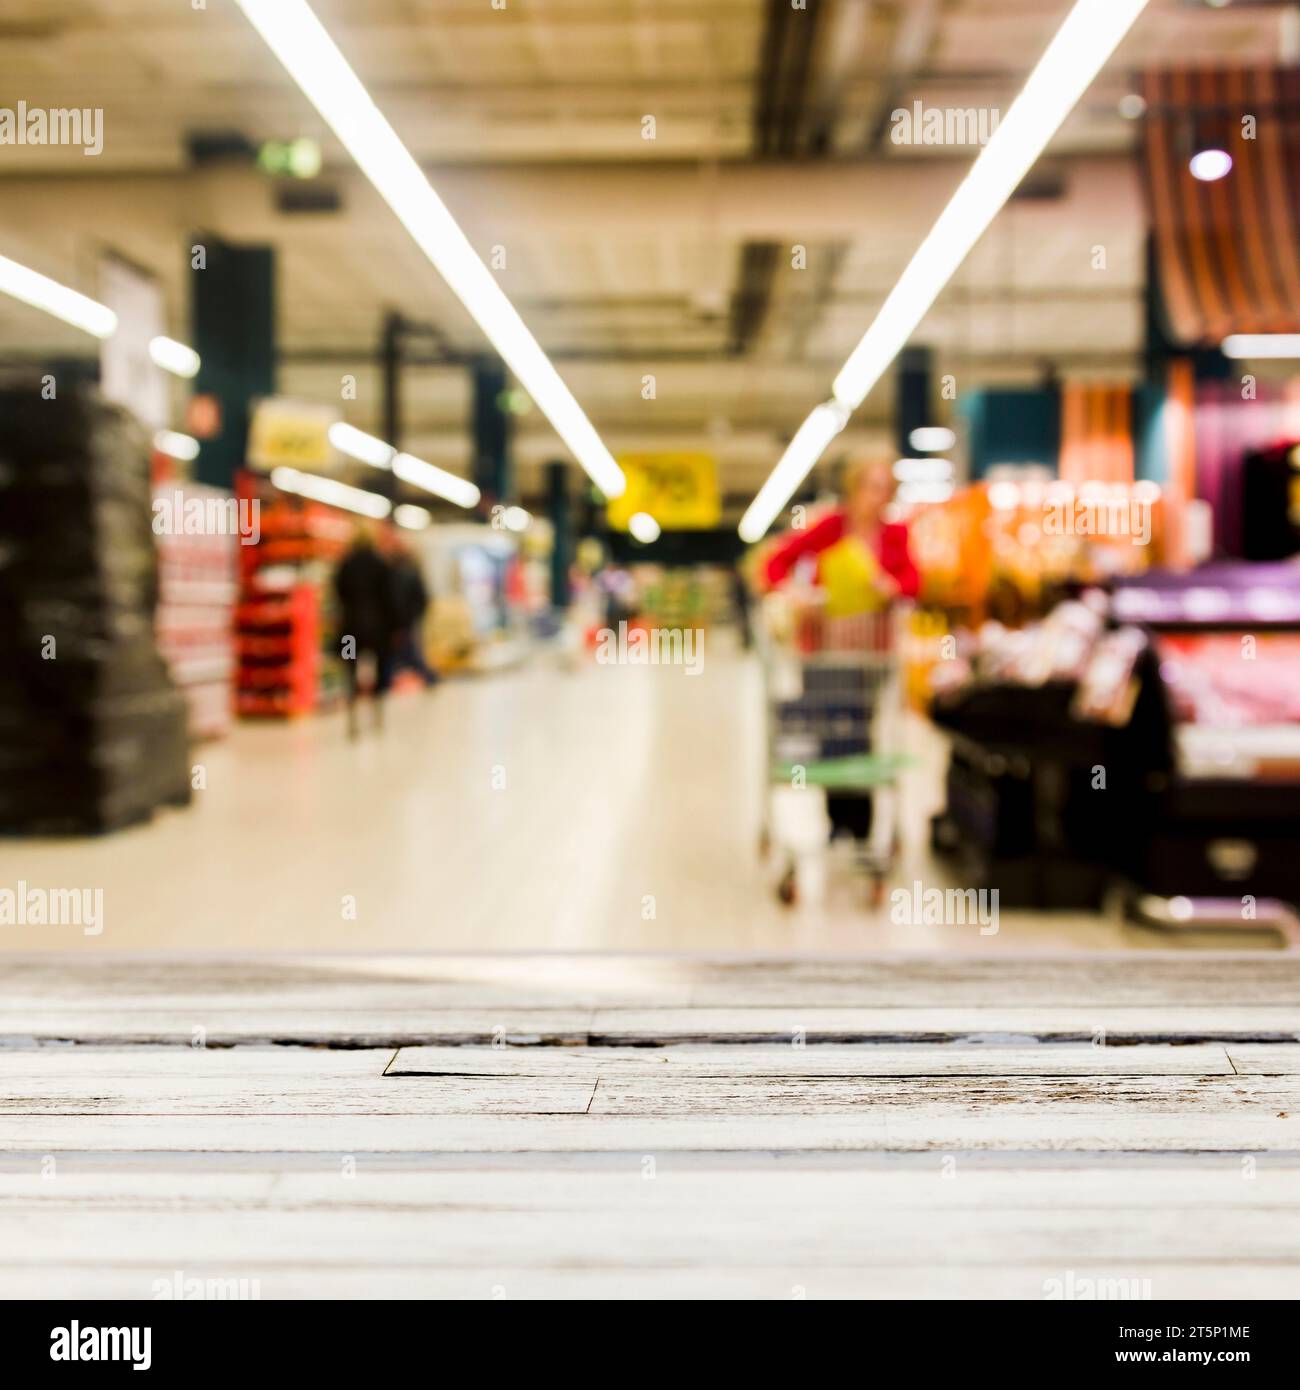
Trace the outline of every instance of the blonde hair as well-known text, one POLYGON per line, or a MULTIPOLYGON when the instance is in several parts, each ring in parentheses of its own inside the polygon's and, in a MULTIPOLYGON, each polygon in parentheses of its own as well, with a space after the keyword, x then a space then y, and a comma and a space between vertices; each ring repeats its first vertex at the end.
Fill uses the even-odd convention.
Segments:
POLYGON ((889 479, 891 491, 893 487, 892 460, 886 455, 879 453, 870 453, 857 456, 846 461, 843 466, 840 491, 842 497, 846 498, 851 495, 863 478, 878 471, 885 473, 889 479))

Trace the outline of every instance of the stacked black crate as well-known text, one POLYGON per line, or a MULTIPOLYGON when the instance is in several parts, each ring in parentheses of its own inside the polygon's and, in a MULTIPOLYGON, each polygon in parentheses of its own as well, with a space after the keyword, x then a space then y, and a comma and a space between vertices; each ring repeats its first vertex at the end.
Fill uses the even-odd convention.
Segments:
POLYGON ((0 379, 0 721, 0 832, 34 834, 84 833, 110 830, 148 817, 158 805, 189 800, 186 710, 155 647, 154 626, 157 580, 146 440, 129 414, 85 388, 68 387, 50 378, 0 379))

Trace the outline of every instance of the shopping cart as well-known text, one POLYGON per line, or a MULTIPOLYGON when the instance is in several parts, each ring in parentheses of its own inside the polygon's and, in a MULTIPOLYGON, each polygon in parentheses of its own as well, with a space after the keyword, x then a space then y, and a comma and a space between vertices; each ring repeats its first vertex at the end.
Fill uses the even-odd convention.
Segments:
POLYGON ((853 838, 856 865, 869 876, 872 903, 878 905, 900 845, 899 777, 908 762, 904 741, 903 688, 897 634, 904 630, 904 605, 896 604, 882 612, 841 617, 826 614, 824 596, 814 590, 814 597, 773 594, 765 598, 756 628, 764 688, 764 802, 760 848, 765 856, 775 849, 784 859, 777 892, 782 903, 819 899, 824 889, 829 842, 842 833, 853 838))

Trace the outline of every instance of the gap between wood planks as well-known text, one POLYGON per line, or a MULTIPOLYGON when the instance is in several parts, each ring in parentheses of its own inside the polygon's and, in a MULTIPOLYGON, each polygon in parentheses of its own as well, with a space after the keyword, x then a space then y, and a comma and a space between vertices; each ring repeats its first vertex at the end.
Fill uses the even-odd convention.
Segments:
MULTIPOLYGON (((204 1043, 205 1050, 262 1049, 273 1048, 338 1051, 391 1051, 385 1074, 401 1049, 423 1047, 460 1048, 503 1047, 495 1033, 399 1033, 305 1036, 208 1035, 204 1043)), ((681 1046, 791 1046, 790 1030, 768 1032, 574 1033, 507 1035, 503 1046, 514 1051, 537 1048, 657 1050, 681 1046)), ((943 1030, 871 1032, 806 1030, 804 1045, 873 1046, 929 1045, 982 1046, 1094 1044, 1094 1033, 1076 1029, 1010 1033, 977 1033, 943 1030)), ((1300 1033, 1275 1030, 1224 1030, 1157 1032, 1123 1032, 1106 1029, 1105 1047, 1191 1046, 1209 1043, 1252 1045, 1293 1044, 1300 1040, 1300 1033)), ((168 1034, 130 1034, 63 1036, 21 1035, 0 1035, 0 1051, 36 1051, 75 1048, 193 1048, 191 1037, 168 1034)))

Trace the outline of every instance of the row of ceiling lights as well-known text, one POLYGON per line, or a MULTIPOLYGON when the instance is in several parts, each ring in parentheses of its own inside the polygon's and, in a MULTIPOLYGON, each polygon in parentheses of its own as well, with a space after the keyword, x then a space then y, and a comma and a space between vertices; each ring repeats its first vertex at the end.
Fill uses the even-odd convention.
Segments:
MULTIPOLYGON (((1025 85, 832 384, 832 395, 803 422, 739 524, 742 538, 753 543, 762 537, 816 462, 870 392, 1146 5, 1147 0, 1077 0, 1025 85)), ((616 498, 625 488, 624 475, 555 369, 425 176, 305 0, 236 0, 237 4, 467 309, 602 493, 616 498)), ((330 431, 336 449, 464 507, 476 506, 480 494, 474 485, 342 423, 330 431)), ((103 339, 116 331, 116 317, 109 308, 0 256, 0 288, 103 339)), ((155 363, 188 378, 198 371, 198 354, 171 339, 156 338, 149 348, 155 363)), ((1231 158, 1222 150, 1200 150, 1191 158, 1191 173, 1202 180, 1221 178, 1231 169, 1231 158)), ((630 529, 644 543, 657 538, 660 529, 652 517, 638 512, 630 529)), ((1294 344, 1250 339, 1257 355, 1288 356, 1294 344)), ((360 494, 388 507, 386 498, 322 478, 334 497, 360 494)), ((276 470, 304 496, 304 475, 276 470)), ((1245 356, 1245 340, 1229 339, 1224 352, 1245 356)), ((189 448, 188 436, 168 435, 172 448, 189 448)))

